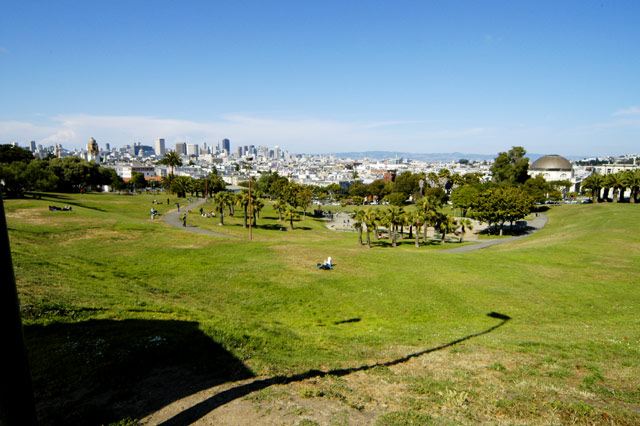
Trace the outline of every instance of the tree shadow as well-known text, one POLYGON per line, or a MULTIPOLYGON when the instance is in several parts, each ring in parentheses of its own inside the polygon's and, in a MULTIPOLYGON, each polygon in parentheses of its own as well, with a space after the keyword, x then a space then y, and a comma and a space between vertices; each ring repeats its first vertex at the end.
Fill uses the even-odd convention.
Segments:
POLYGON ((197 392, 228 381, 234 381, 253 377, 251 371, 240 361, 200 330, 196 322, 161 320, 90 320, 73 323, 54 323, 47 325, 31 325, 24 328, 25 342, 29 356, 40 426, 69 425, 103 425, 128 417, 141 418, 160 409, 170 403, 197 392))
POLYGON ((333 324, 336 325, 351 323, 359 322, 362 320, 359 318, 352 318, 348 319, 339 321, 334 321, 333 324))
POLYGON ((71 205, 77 207, 89 209, 102 212, 107 212, 103 209, 98 207, 88 205, 75 201, 75 198, 70 197, 58 194, 53 194, 45 193, 47 194, 42 194, 39 200, 49 200, 54 201, 63 202, 68 205, 71 205))
POLYGON ((386 362, 382 362, 363 366, 325 371, 317 370, 310 370, 306 372, 289 376, 275 376, 270 378, 257 380, 221 392, 183 411, 160 424, 159 426, 183 426, 191 424, 207 415, 212 411, 232 401, 276 384, 280 385, 303 381, 308 379, 329 376, 335 376, 342 377, 356 372, 369 370, 378 367, 387 367, 400 364, 422 355, 445 349, 472 338, 487 334, 502 326, 511 319, 508 315, 492 312, 486 315, 502 321, 500 323, 480 332, 468 335, 445 344, 413 353, 401 358, 386 362))

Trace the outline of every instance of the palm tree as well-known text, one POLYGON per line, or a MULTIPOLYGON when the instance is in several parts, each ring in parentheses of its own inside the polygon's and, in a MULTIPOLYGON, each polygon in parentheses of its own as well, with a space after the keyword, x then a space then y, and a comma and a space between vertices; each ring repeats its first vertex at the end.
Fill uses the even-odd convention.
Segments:
MULTIPOLYGON (((247 228, 248 209, 249 203, 249 196, 248 191, 243 191, 243 192, 239 194, 240 195, 236 197, 236 201, 241 208, 242 208, 244 213, 243 222, 243 228, 247 228)), ((251 202, 253 203, 254 201, 254 197, 252 196, 251 202)))
POLYGON ((290 222, 290 229, 292 230, 294 229, 293 222, 295 220, 299 219, 299 215, 295 209, 295 208, 289 205, 288 205, 284 212, 284 219, 290 222))
POLYGON ((174 175, 174 167, 179 167, 183 165, 182 159, 178 153, 174 151, 168 151, 164 156, 158 163, 159 164, 168 165, 171 169, 171 175, 174 175))
POLYGON ((446 234, 454 231, 457 227, 457 221, 451 216, 447 215, 443 213, 440 213, 439 222, 439 229, 441 233, 441 242, 446 244, 446 234))
POLYGON ((630 188, 630 192, 629 203, 632 199, 636 204, 638 201, 638 193, 640 189, 640 170, 635 170, 633 171, 629 170, 624 172, 623 176, 623 180, 624 186, 630 188))
POLYGON ((363 221, 364 217, 364 210, 359 210, 353 213, 352 213, 351 217, 354 221, 353 227, 358 230, 359 237, 358 235, 358 237, 359 245, 363 245, 362 238, 363 221))
POLYGON ((252 212, 252 226, 257 226, 257 217, 259 217, 259 213, 262 209, 264 207, 264 203, 262 200, 258 199, 252 199, 252 204, 251 208, 252 212))
POLYGON ((423 239, 423 243, 427 243, 427 235, 428 225, 433 225, 434 213, 438 207, 438 203, 436 199, 432 197, 428 196, 420 200, 417 206, 418 210, 422 213, 425 221, 423 239))
POLYGON ((278 200, 273 204, 273 208, 278 211, 279 216, 279 220, 282 221, 282 216, 283 210, 285 210, 287 205, 284 201, 280 200, 278 200))
POLYGON ((402 212, 400 208, 396 206, 391 206, 384 211, 383 215, 386 226, 387 225, 392 242, 392 246, 395 247, 397 246, 396 241, 396 226, 400 221, 401 216, 403 212, 402 212))
POLYGON ((234 206, 237 202, 238 197, 235 193, 231 192, 227 192, 227 196, 228 198, 227 202, 227 206, 229 210, 229 216, 233 216, 234 214, 234 206))
MULTIPOLYGON (((608 174, 610 175, 605 175, 602 179, 602 183, 603 189, 602 198, 603 200, 608 202, 609 200, 609 191, 615 187, 615 179, 613 174, 608 174)), ((615 198, 615 193, 614 196, 615 198)))
MULTIPOLYGON (((371 230, 376 228, 379 218, 377 210, 372 209, 368 209, 364 211, 362 221, 366 227, 367 237, 366 244, 367 248, 371 248, 370 234, 371 230)), ((377 239, 377 234, 375 238, 377 239)))
POLYGON ((224 214, 224 210, 227 206, 230 201, 229 193, 225 191, 222 191, 215 194, 214 199, 216 203, 216 208, 219 213, 219 220, 220 220, 219 224, 224 226, 224 219, 223 221, 224 214))
POLYGON ((425 217, 423 213, 419 210, 415 210, 407 216, 411 224, 415 226, 415 245, 418 249, 420 246, 419 240, 420 234, 420 228, 425 222, 425 217))
POLYGON ((473 225, 471 220, 466 218, 462 218, 458 220, 458 225, 460 228, 460 237, 459 242, 462 243, 464 238, 464 235, 467 230, 473 230, 473 225))
POLYGON ((627 187, 626 180, 624 172, 619 172, 614 174, 613 173, 614 195, 614 203, 617 199, 617 202, 624 202, 624 193, 627 187))
POLYGON ((587 177, 583 182, 583 187, 587 189, 591 190, 591 196, 593 202, 599 201, 600 191, 603 186, 603 178, 599 173, 594 172, 594 173, 587 177))

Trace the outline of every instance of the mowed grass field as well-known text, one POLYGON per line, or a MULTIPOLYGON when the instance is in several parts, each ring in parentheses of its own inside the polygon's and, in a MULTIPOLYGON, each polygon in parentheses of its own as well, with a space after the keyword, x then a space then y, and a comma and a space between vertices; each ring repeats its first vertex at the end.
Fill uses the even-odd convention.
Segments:
MULTIPOLYGON (((106 424, 127 417, 139 420, 183 397, 222 383, 229 387, 255 376, 273 380, 224 403, 250 405, 266 424, 499 424, 640 424, 640 207, 632 204, 574 205, 553 207, 545 230, 523 240, 465 254, 448 254, 437 244, 416 248, 408 238, 395 249, 381 242, 369 250, 357 245, 357 234, 328 231, 321 220, 301 217, 291 232, 267 203, 249 242, 240 208, 219 227, 217 218, 201 218, 196 211, 189 215, 189 225, 228 234, 229 238, 195 234, 168 226, 162 219, 172 205, 156 205, 161 215, 152 221, 148 213, 154 198, 166 203, 166 195, 44 194, 42 200, 5 200, 13 260, 39 413, 42 424, 106 424), (336 268, 331 271, 318 270, 315 265, 331 255, 336 268), (74 206, 71 212, 48 212, 49 204, 74 206)), ((213 416, 216 404, 195 417, 213 416)))

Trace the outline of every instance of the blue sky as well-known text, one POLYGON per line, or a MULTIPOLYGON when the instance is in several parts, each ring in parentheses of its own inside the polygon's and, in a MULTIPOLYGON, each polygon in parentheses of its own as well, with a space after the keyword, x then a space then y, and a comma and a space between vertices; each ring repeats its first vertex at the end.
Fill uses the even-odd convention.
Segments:
POLYGON ((4 2, 0 12, 0 143, 62 143, 66 148, 83 147, 90 138, 117 146, 164 137, 171 148, 176 141, 214 144, 227 137, 233 145, 278 145, 293 152, 317 153, 347 151, 386 150, 429 153, 452 152, 491 154, 521 145, 530 153, 572 155, 615 155, 640 152, 640 2, 634 1, 344 1, 264 1, 108 1, 4 2))

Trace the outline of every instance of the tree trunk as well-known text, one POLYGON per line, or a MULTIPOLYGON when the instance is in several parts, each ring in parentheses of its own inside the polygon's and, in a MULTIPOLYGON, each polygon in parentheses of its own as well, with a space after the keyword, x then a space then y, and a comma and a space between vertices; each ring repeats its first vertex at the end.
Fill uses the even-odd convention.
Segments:
POLYGON ((224 225, 223 221, 224 213, 224 208, 222 208, 222 210, 221 208, 219 212, 220 218, 220 225, 224 225))
POLYGON ((502 236, 503 236, 503 233, 504 221, 501 221, 500 224, 500 228, 499 235, 502 236))
POLYGON ((290 229, 292 230, 294 229, 293 222, 293 218, 291 218, 290 221, 290 229))
POLYGON ((367 248, 371 248, 370 235, 370 231, 367 227, 367 237, 366 244, 367 248))
POLYGON ((415 247, 419 248, 420 246, 419 240, 420 236, 420 234, 418 226, 416 225, 415 242, 415 247))
POLYGON ((248 227, 247 223, 248 207, 246 206, 244 206, 244 213, 243 224, 243 228, 247 228, 248 227))

